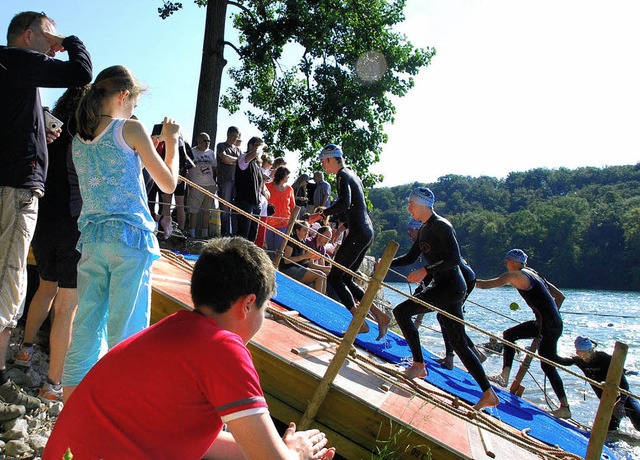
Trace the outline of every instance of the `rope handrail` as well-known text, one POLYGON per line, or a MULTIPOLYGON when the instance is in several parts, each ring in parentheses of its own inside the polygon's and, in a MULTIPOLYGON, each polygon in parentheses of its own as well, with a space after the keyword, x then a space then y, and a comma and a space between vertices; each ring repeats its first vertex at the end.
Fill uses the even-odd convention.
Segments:
MULTIPOLYGON (((436 306, 429 304, 418 298, 406 293, 382 281, 381 286, 397 294, 413 301, 420 305, 438 313, 452 320, 469 327, 496 340, 501 343, 529 356, 563 371, 573 376, 601 389, 605 388, 604 383, 597 382, 568 368, 517 345, 460 318, 436 306)), ((215 194, 199 186, 183 176, 179 176, 179 179, 184 181, 188 185, 211 197, 216 199, 231 209, 263 226, 290 242, 305 250, 309 251, 332 266, 334 266, 358 280, 364 283, 369 283, 369 278, 357 273, 327 257, 287 234, 270 225, 251 214, 246 212, 215 194)), ((640 397, 620 388, 618 384, 618 391, 622 394, 640 399, 640 397)))
MULTIPOLYGON (((526 430, 520 431, 504 424, 497 424, 495 419, 491 415, 473 410, 471 405, 443 391, 426 387, 413 380, 406 378, 403 373, 387 364, 377 362, 358 352, 356 347, 352 346, 349 354, 351 361, 367 372, 375 376, 384 382, 423 399, 427 402, 447 412, 466 419, 466 421, 530 452, 541 455, 545 458, 562 459, 579 459, 580 457, 553 446, 548 445, 527 435, 526 430)), ((342 341, 339 337, 300 318, 293 317, 272 306, 268 306, 267 311, 277 320, 299 333, 315 340, 329 342, 337 345, 342 341)), ((183 256, 163 249, 162 254, 171 263, 189 272, 193 271, 193 263, 186 260, 183 256)))

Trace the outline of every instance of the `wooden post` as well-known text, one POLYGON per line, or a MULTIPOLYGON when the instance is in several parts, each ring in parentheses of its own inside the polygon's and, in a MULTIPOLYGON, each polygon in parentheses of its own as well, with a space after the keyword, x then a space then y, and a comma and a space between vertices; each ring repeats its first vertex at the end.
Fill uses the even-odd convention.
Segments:
MULTIPOLYGON (((530 366, 533 357, 527 353, 521 364, 517 374, 510 387, 510 393, 520 396, 524 393, 524 388, 521 383, 525 376, 530 366)), ((529 350, 531 353, 535 353, 539 344, 539 340, 536 336, 531 343, 529 350)))
POLYGON ((373 301, 389 269, 392 260, 399 246, 395 241, 391 241, 387 246, 380 262, 369 282, 366 292, 337 350, 307 407, 298 425, 298 430, 305 430, 309 428, 328 392, 332 383, 342 367, 363 324, 373 301))
MULTIPOLYGON (((299 206, 295 206, 292 211, 292 212, 287 228, 285 232, 287 236, 290 236, 293 227, 301 209, 299 206)), ((278 269, 281 259, 283 256, 285 248, 288 242, 288 241, 285 237, 277 251, 273 262, 276 269, 278 269)))
POLYGON ((619 395, 619 385, 624 368, 624 364, 628 349, 627 345, 620 342, 616 342, 610 366, 609 367, 600 403, 593 424, 585 458, 585 460, 600 460, 603 446, 605 440, 614 406, 619 395))

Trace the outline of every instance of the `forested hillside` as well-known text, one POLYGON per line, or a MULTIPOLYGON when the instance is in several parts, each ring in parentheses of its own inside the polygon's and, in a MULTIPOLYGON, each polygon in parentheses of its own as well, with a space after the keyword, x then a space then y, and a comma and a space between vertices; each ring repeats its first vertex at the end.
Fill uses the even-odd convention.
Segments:
POLYGON ((400 243, 400 254, 408 249, 411 243, 405 230, 408 221, 407 198, 413 187, 428 185, 436 196, 435 212, 450 220, 455 227, 463 256, 469 261, 479 277, 492 277, 504 272, 503 257, 506 250, 515 247, 523 248, 530 256, 529 265, 538 270, 558 287, 619 290, 640 290, 640 169, 640 164, 625 166, 552 170, 543 168, 522 172, 512 173, 505 179, 448 175, 428 184, 415 183, 389 188, 374 188, 369 193, 376 238, 370 254, 379 258, 390 239, 400 243))

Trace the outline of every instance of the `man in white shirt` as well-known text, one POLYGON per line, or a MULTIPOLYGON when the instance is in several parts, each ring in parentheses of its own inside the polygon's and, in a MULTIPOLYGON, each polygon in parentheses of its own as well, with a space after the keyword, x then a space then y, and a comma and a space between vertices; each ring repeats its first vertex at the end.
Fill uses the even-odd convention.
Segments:
MULTIPOLYGON (((214 151, 209 148, 210 142, 210 136, 206 133, 202 132, 196 137, 197 145, 192 148, 194 166, 187 170, 187 178, 199 186, 214 194, 218 191, 215 179, 216 165, 216 156, 214 151)), ((204 238, 208 237, 210 214, 211 209, 214 208, 214 198, 194 188, 190 188, 187 200, 187 205, 190 214, 189 223, 190 236, 195 238, 199 214, 202 218, 202 223, 200 236, 204 238)))

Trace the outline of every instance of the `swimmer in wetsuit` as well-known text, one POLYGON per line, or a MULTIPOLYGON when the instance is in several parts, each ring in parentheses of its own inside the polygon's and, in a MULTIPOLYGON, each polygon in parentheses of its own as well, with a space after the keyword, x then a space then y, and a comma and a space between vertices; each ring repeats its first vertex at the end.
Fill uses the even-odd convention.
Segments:
MULTIPOLYGON (((559 313, 559 309, 564 300, 564 295, 552 284, 545 279, 534 270, 526 266, 528 257, 525 252, 520 249, 512 249, 506 253, 505 262, 508 271, 496 278, 487 280, 476 280, 476 286, 481 289, 486 289, 509 285, 514 286, 535 314, 535 320, 525 322, 504 331, 503 338, 509 342, 527 338, 540 338, 538 351, 539 355, 553 361, 557 361, 557 343, 562 333, 563 323, 559 313)), ((551 413, 558 418, 570 418, 571 414, 563 383, 556 368, 549 364, 541 362, 541 367, 560 402, 560 407, 551 413)), ((506 345, 503 354, 503 366, 502 373, 489 378, 505 388, 508 382, 515 354, 515 349, 506 345)))
MULTIPOLYGON (((393 260, 391 266, 411 265, 422 252, 426 262, 425 266, 411 272, 407 278, 410 282, 419 282, 429 275, 433 275, 433 281, 417 295, 419 299, 462 319, 462 305, 466 297, 467 287, 460 268, 461 260, 459 248, 454 229, 448 221, 435 213, 433 206, 435 199, 431 190, 426 187, 419 187, 412 192, 409 198, 409 211, 414 218, 424 222, 420 229, 416 242, 408 253, 393 260)), ((443 328, 443 333, 468 371, 483 391, 483 395, 473 408, 477 409, 499 405, 499 399, 492 388, 480 362, 469 346, 464 325, 438 313, 438 320, 443 328)), ((393 313, 412 352, 413 364, 404 373, 409 378, 424 378, 427 374, 421 347, 419 333, 411 317, 428 311, 429 309, 409 299, 395 307, 393 313)))
MULTIPOLYGON (((446 328, 441 325, 441 329, 445 346, 445 357, 435 360, 448 370, 452 370, 454 366, 454 349, 450 341, 447 336, 446 328)), ((466 285, 466 292, 463 304, 475 287, 476 274, 465 259, 461 258, 460 269, 466 285)), ((418 237, 420 229, 423 223, 412 218, 407 225, 408 234, 414 244, 418 237)), ((486 355, 474 344, 470 338, 466 335, 466 340, 469 347, 476 355, 482 364, 486 359, 486 355)), ((420 283, 413 295, 417 297, 433 280, 433 275, 427 275, 420 283)), ((416 260, 422 252, 418 246, 410 248, 415 254, 408 253, 406 258, 416 260)), ((414 325, 418 328, 421 326, 425 313, 419 313, 414 320, 414 325)))
MULTIPOLYGON (((596 344, 587 337, 580 336, 575 339, 576 356, 569 358, 558 357, 557 362, 565 366, 574 365, 578 366, 583 372, 585 376, 597 382, 605 382, 612 358, 612 356, 604 352, 595 350, 596 344)), ((608 430, 618 430, 621 419, 625 416, 628 416, 635 429, 640 431, 640 402, 634 398, 624 394, 620 394, 618 401, 614 407, 608 430)), ((629 384, 623 373, 618 387, 629 392, 629 384)), ((603 390, 597 386, 591 385, 594 392, 599 399, 602 397, 603 390)))
MULTIPOLYGON (((343 155, 341 148, 333 144, 329 144, 322 149, 319 156, 323 169, 328 173, 337 175, 338 198, 331 206, 311 215, 308 220, 312 224, 325 216, 337 214, 344 217, 344 224, 348 230, 347 234, 334 257, 335 262, 353 271, 357 271, 373 241, 373 227, 367 210, 362 183, 355 173, 344 166, 342 159, 343 155)), ((352 276, 343 272, 337 266, 332 266, 327 279, 328 283, 336 293, 340 301, 351 313, 355 315, 356 307, 355 300, 361 301, 365 292, 355 283, 352 276)), ((391 318, 372 304, 371 312, 374 316, 379 327, 378 341, 386 334, 391 318)), ((365 322, 360 332, 368 332, 369 328, 365 322)))
MULTIPOLYGON (((466 300, 475 287, 475 283, 476 277, 475 273, 465 259, 461 258, 462 262, 459 266, 467 287, 464 299, 463 300, 463 305, 466 300)), ((446 328, 441 325, 441 329, 445 346, 445 358, 435 360, 447 369, 452 370, 453 368, 454 354, 454 349, 447 335, 446 328)), ((467 344, 477 357, 482 364, 487 359, 485 354, 477 347, 465 332, 466 340, 467 344)), ((438 317, 439 321, 443 317, 438 317)))

